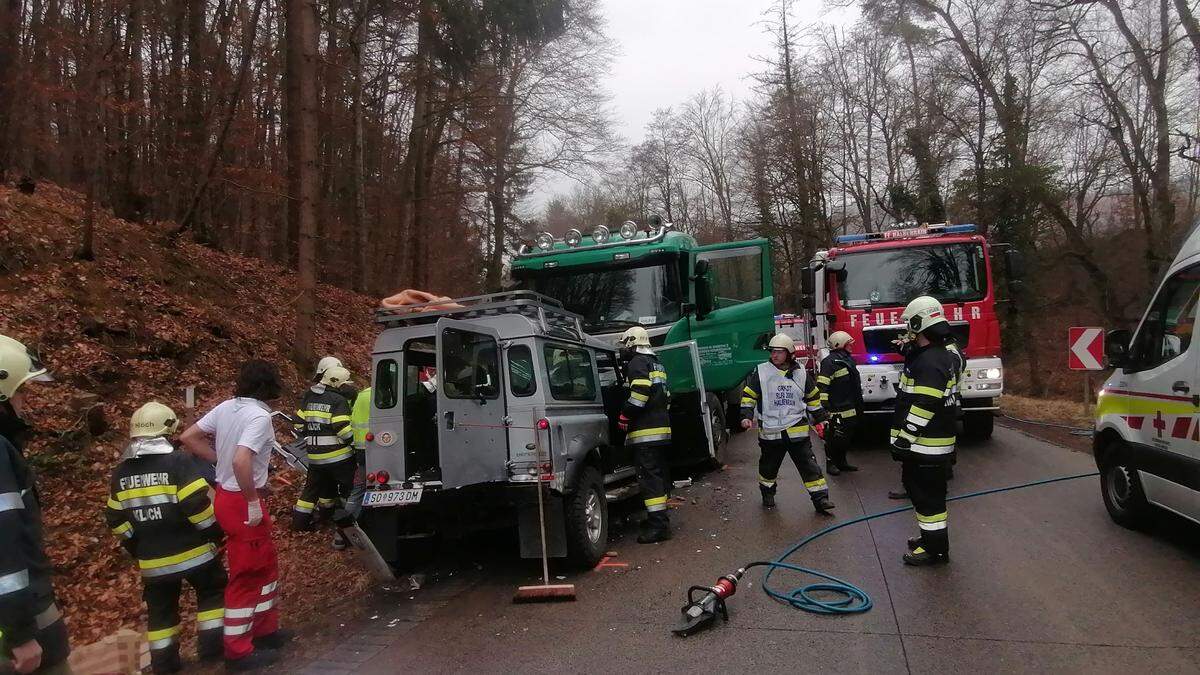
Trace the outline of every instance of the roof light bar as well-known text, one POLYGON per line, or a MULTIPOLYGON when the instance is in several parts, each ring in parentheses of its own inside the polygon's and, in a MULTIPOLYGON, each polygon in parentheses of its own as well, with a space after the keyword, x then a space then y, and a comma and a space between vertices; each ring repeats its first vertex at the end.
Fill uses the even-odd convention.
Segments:
POLYGON ((939 224, 888 230, 878 232, 843 235, 835 237, 835 243, 840 245, 872 241, 915 238, 936 235, 959 234, 969 234, 977 232, 976 224, 961 224, 953 225, 939 224))

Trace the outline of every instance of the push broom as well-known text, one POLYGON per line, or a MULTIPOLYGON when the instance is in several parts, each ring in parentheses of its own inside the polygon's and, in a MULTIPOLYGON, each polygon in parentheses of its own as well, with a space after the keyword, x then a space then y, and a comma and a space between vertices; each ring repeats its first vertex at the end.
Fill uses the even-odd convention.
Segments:
POLYGON ((535 434, 534 446, 537 451, 537 468, 536 466, 538 513, 539 519, 543 583, 539 585, 520 586, 514 595, 513 603, 529 603, 574 601, 576 597, 575 585, 571 584, 551 584, 549 578, 549 567, 546 537, 546 527, 543 491, 544 473, 549 467, 548 461, 543 462, 538 425, 534 423, 533 427, 535 434))

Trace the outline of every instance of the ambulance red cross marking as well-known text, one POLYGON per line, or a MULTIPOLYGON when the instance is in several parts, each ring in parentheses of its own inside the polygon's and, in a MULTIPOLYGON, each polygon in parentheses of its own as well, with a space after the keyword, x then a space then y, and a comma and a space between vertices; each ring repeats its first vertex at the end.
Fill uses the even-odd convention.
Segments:
POLYGON ((1161 411, 1158 411, 1152 425, 1156 429, 1158 438, 1162 438, 1164 431, 1166 427, 1166 423, 1162 416, 1161 411))

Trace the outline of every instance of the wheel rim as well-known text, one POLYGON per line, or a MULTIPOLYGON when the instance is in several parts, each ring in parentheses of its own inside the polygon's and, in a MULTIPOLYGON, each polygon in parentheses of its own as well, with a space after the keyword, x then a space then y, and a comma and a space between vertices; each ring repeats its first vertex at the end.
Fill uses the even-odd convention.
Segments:
POLYGON ((602 507, 599 496, 595 490, 590 491, 586 502, 584 515, 585 519, 587 535, 590 541, 594 544, 599 542, 603 525, 603 520, 602 507))
POLYGON ((719 413, 714 410, 710 410, 710 425, 713 442, 713 459, 719 459, 720 453, 724 446, 726 432, 723 422, 719 413))
POLYGON ((1111 502, 1124 509, 1129 502, 1132 495, 1133 476, 1131 470, 1124 466, 1114 465, 1108 471, 1107 489, 1111 502))

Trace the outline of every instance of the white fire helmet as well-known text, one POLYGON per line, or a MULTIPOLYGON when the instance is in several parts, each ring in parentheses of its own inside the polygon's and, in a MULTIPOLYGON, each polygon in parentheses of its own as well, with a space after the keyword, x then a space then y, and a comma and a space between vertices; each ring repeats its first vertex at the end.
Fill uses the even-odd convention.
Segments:
POLYGON ((335 366, 326 370, 323 375, 320 383, 327 386, 337 388, 351 380, 351 373, 345 368, 341 366, 335 366))
POLYGON ((314 378, 318 380, 322 378, 327 370, 336 367, 342 367, 343 363, 337 357, 331 356, 324 356, 318 363, 315 371, 314 378))
POLYGON ((621 347, 628 348, 645 347, 647 348, 651 346, 649 335, 645 328, 641 326, 635 326, 626 330, 619 339, 618 343, 621 347))
POLYGON ((9 400, 25 382, 32 381, 44 382, 52 380, 45 367, 37 358, 24 344, 10 337, 0 335, 0 402, 9 400))
POLYGON ((853 337, 844 331, 836 331, 829 336, 827 340, 827 346, 831 349, 844 349, 854 342, 853 337))
POLYGON ((794 340, 789 336, 784 333, 777 333, 770 341, 768 346, 770 350, 781 349, 785 350, 790 354, 794 352, 795 348, 794 340))
POLYGON ((910 302, 906 307, 901 316, 910 331, 914 333, 921 333, 933 326, 942 323, 947 323, 941 303, 931 296, 920 296, 910 302))

